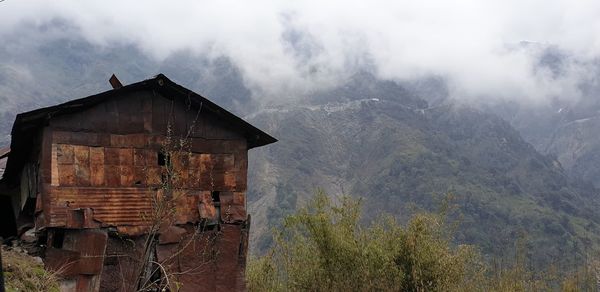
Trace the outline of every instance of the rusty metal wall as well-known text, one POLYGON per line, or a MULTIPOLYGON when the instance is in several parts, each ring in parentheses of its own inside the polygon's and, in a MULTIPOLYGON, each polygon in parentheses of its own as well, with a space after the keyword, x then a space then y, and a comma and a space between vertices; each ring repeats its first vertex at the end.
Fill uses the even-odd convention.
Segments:
POLYGON ((177 266, 171 266, 179 274, 185 291, 216 291, 244 290, 243 273, 247 249, 246 212, 247 142, 227 122, 188 109, 185 104, 175 103, 149 91, 113 99, 80 112, 55 118, 43 131, 40 165, 40 194, 37 198, 36 211, 36 227, 49 229, 49 245, 54 231, 64 229, 69 231, 63 235, 65 242, 74 242, 69 247, 48 248, 45 261, 50 268, 57 268, 64 264, 64 258, 77 263, 65 271, 65 291, 96 291, 101 285, 103 291, 130 291, 139 255, 136 247, 149 224, 148 215, 152 210, 152 197, 158 195, 166 167, 161 164, 161 148, 166 142, 167 125, 171 125, 173 136, 186 135, 184 150, 173 152, 169 158, 177 175, 173 179, 175 204, 172 225, 162 228, 156 252, 159 258, 169 258, 176 253, 177 266), (89 268, 98 266, 82 258, 82 244, 103 247, 101 270, 89 268), (203 219, 219 223, 218 231, 209 231, 198 235, 194 228, 203 219), (198 248, 211 251, 212 257, 206 264, 207 269, 193 273, 185 272, 207 260, 199 257, 198 248), (103 243, 89 243, 94 237, 85 231, 104 231, 103 243), (192 241, 179 252, 181 241, 186 238, 192 241), (118 237, 106 235, 106 228, 117 231, 118 237), (209 243, 200 239, 213 235, 216 241, 209 243), (215 194, 219 198, 218 202, 213 201, 215 194))

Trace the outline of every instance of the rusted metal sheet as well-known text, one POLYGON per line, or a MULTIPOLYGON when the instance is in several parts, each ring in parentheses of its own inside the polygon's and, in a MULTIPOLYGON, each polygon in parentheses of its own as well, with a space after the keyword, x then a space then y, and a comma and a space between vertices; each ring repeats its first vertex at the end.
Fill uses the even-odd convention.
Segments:
POLYGON ((49 214, 50 220, 49 225, 53 227, 64 227, 67 223, 67 211, 73 209, 89 209, 93 210, 93 219, 100 222, 106 226, 115 226, 126 225, 124 226, 149 225, 148 216, 152 211, 152 203, 150 199, 151 189, 139 188, 66 188, 54 187, 48 195, 52 196, 51 204, 46 210, 49 214))
POLYGON ((177 243, 181 242, 184 236, 187 232, 184 228, 179 227, 175 226, 170 226, 160 231, 159 240, 159 244, 162 244, 177 243))
POLYGON ((117 229, 118 233, 124 235, 134 237, 143 235, 148 234, 149 230, 149 226, 147 225, 141 225, 139 226, 117 226, 117 229))
POLYGON ((206 236, 195 239, 193 243, 188 245, 184 248, 179 256, 179 270, 177 279, 183 284, 181 288, 181 292, 202 291, 227 291, 217 289, 216 274, 221 271, 216 270, 215 264, 217 251, 214 245, 214 241, 211 237, 217 236, 212 232, 204 234, 206 236))
POLYGON ((175 203, 175 222, 178 224, 194 223, 200 220, 198 209, 199 202, 201 197, 193 191, 189 193, 183 191, 179 191, 174 193, 175 197, 174 199, 175 203))
POLYGON ((58 178, 58 184, 62 186, 75 186, 77 181, 76 176, 75 166, 72 164, 59 164, 58 167, 58 173, 56 174, 58 178))
POLYGON ((56 158, 59 165, 69 164, 73 164, 75 162, 74 153, 74 147, 73 145, 63 144, 57 144, 53 147, 56 147, 57 151, 57 156, 56 158))
POLYGON ((76 282, 75 291, 79 292, 79 291, 83 292, 86 291, 93 292, 100 291, 100 281, 100 277, 97 275, 87 275, 81 274, 77 276, 76 282))
POLYGON ((244 206, 234 205, 222 205, 221 208, 221 220, 225 223, 229 223, 242 222, 246 217, 246 211, 244 206))
POLYGON ((75 291, 79 292, 90 291, 99 291, 100 285, 100 277, 104 264, 105 253, 107 241, 107 234, 101 230, 67 230, 61 231, 59 236, 58 230, 53 230, 53 237, 49 238, 49 242, 52 247, 46 249, 46 253, 44 260, 47 268, 56 272, 64 283, 62 291, 75 291))
POLYGON ((193 226, 187 225, 183 227, 188 231, 178 242, 161 244, 157 245, 157 260, 163 264, 169 274, 175 275, 177 281, 182 284, 180 291, 245 291, 245 284, 244 275, 247 250, 248 230, 244 224, 222 224, 219 232, 212 230, 197 233, 193 226))
POLYGON ((243 273, 244 268, 239 265, 238 258, 240 254, 241 230, 241 225, 234 225, 224 224, 221 231, 222 235, 217 242, 219 257, 216 263, 216 268, 218 272, 216 275, 216 291, 239 291, 238 288, 244 280, 243 273))
POLYGON ((204 192, 199 195, 198 210, 198 211, 200 218, 209 220, 210 221, 216 221, 220 218, 217 218, 218 214, 212 198, 211 192, 204 192))
MULTIPOLYGON (((158 159, 159 150, 131 148, 99 147, 75 145, 55 144, 52 161, 53 166, 52 177, 53 185, 86 187, 91 186, 123 187, 157 185, 161 183, 160 178, 164 167, 158 159)), ((239 177, 245 177, 245 163, 236 163, 234 154, 216 154, 184 153, 172 158, 174 171, 177 175, 173 177, 174 186, 179 188, 226 191, 245 190, 245 180, 239 177), (236 185, 240 182, 240 186, 236 185)))
POLYGON ((89 208, 76 208, 72 209, 66 209, 66 221, 65 228, 75 228, 82 229, 97 228, 101 227, 101 222, 94 220, 94 216, 93 209, 89 208))
POLYGON ((89 148, 90 147, 84 146, 77 146, 79 145, 73 147, 74 151, 74 161, 73 165, 75 170, 75 178, 76 180, 75 185, 82 187, 90 186, 89 148))
POLYGON ((104 185, 105 179, 105 175, 104 177, 105 171, 104 166, 105 162, 104 157, 104 147, 89 147, 89 153, 90 159, 89 157, 90 173, 90 182, 91 186, 99 187, 104 185))
POLYGON ((77 264, 77 270, 78 274, 91 275, 98 275, 101 273, 104 260, 107 238, 107 234, 100 230, 66 230, 64 240, 63 249, 75 251, 79 253, 79 260, 77 264))
POLYGON ((105 164, 108 165, 113 165, 117 166, 120 165, 120 157, 119 148, 107 147, 105 147, 104 150, 105 164))
POLYGON ((50 270, 55 271, 59 276, 67 278, 72 277, 78 274, 78 264, 80 257, 80 253, 76 251, 54 248, 50 247, 46 249, 44 260, 46 268, 50 270))

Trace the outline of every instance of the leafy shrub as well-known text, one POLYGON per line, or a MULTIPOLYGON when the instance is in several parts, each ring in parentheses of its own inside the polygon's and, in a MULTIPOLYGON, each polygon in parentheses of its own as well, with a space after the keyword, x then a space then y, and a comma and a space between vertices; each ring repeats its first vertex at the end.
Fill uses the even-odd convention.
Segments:
POLYGON ((247 274, 248 290, 253 291, 543 291, 552 290, 575 291, 595 291, 596 271, 600 270, 598 263, 584 265, 573 272, 558 271, 553 266, 543 273, 534 273, 525 263, 524 250, 525 242, 516 239, 516 258, 513 262, 490 264, 484 260, 475 246, 465 245, 453 245, 449 236, 451 228, 444 224, 443 215, 424 213, 415 215, 403 226, 392 217, 383 215, 367 227, 360 226, 360 201, 345 197, 339 198, 337 205, 322 192, 317 192, 316 196, 293 215, 286 217, 281 228, 274 236, 274 247, 264 256, 251 259, 248 265, 247 274))
POLYGON ((296 213, 286 218, 281 231, 275 235, 275 246, 266 256, 250 261, 248 269, 248 288, 255 291, 347 291, 398 290, 407 291, 462 290, 475 284, 484 271, 478 255, 472 246, 460 246, 452 248, 442 228, 443 223, 439 216, 428 214, 415 216, 406 226, 402 226, 389 216, 385 216, 365 228, 359 226, 360 212, 360 202, 346 197, 341 198, 339 204, 334 204, 323 192, 318 192, 314 199, 296 213))

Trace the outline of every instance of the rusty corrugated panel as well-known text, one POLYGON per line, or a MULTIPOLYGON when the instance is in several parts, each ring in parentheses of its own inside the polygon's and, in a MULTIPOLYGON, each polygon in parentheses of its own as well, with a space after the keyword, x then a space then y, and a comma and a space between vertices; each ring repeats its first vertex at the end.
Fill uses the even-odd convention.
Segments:
POLYGON ((61 277, 66 277, 64 278, 72 277, 78 274, 78 264, 80 257, 80 253, 76 251, 60 249, 48 247, 45 253, 44 262, 47 269, 54 271, 61 277))
POLYGON ((107 234, 104 232, 96 230, 79 230, 72 235, 73 241, 71 249, 72 248, 80 252, 80 260, 78 266, 78 270, 79 274, 90 275, 98 275, 101 273, 103 264, 107 241, 107 234))
POLYGON ((90 208, 76 208, 72 209, 68 209, 66 212, 66 223, 65 228, 76 228, 83 229, 98 228, 102 226, 99 221, 94 220, 93 214, 93 210, 90 208))
POLYGON ((84 209, 89 208, 93 210, 93 219, 102 222, 103 224, 115 226, 128 225, 136 226, 149 224, 148 217, 152 210, 152 204, 151 199, 152 191, 146 188, 66 188, 56 187, 51 190, 51 203, 49 212, 50 222, 50 226, 60 227, 66 225, 67 221, 67 210, 80 208, 84 209))

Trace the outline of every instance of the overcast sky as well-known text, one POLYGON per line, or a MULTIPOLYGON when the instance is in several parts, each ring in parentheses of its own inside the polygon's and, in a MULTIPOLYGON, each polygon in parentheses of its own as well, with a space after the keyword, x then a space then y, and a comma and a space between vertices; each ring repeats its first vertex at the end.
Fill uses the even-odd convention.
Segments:
POLYGON ((65 21, 73 27, 68 34, 79 34, 92 43, 108 47, 117 44, 134 44, 153 58, 162 59, 174 52, 185 50, 212 57, 227 56, 239 66, 249 86, 277 94, 335 82, 360 68, 373 68, 381 78, 408 79, 431 75, 441 76, 448 80, 453 96, 484 99, 488 95, 537 101, 556 96, 577 96, 577 81, 589 75, 584 63, 597 58, 600 53, 600 1, 503 0, 499 1, 432 1, 428 0, 410 1, 219 1, 60 1, 6 0, 0 3, 0 36, 14 33, 24 26, 42 26, 57 20, 65 21), (570 55, 561 75, 553 76, 549 70, 535 70, 539 48, 553 46, 570 55), (535 46, 519 46, 521 41, 534 42, 535 46))

